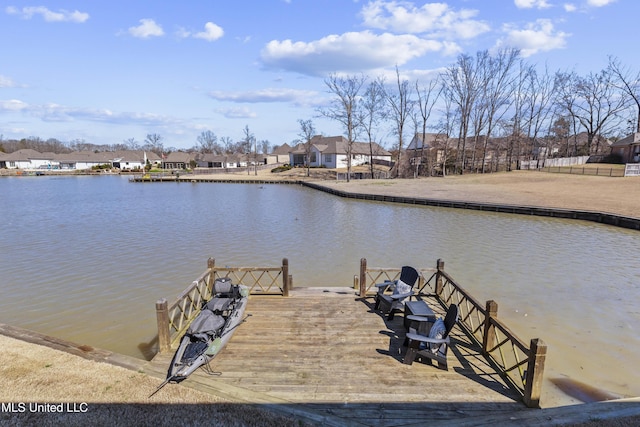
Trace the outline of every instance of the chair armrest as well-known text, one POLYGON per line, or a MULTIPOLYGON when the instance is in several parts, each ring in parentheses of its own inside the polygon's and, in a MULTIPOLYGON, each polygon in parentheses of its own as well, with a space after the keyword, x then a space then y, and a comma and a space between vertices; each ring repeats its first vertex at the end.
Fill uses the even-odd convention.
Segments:
POLYGON ((415 294, 413 293, 415 292, 411 291, 408 293, 402 294, 398 294, 390 295, 391 299, 396 300, 398 300, 406 298, 411 296, 415 294))
POLYGON ((434 323, 436 320, 436 316, 435 314, 432 316, 408 315, 407 319, 411 321, 422 322, 434 323))
POLYGON ((405 337, 411 340, 425 343, 436 344, 445 344, 443 343, 450 344, 450 339, 448 335, 446 338, 440 339, 432 338, 425 336, 413 333, 407 333, 405 337))
POLYGON ((386 281, 382 283, 376 283, 375 286, 378 287, 387 287, 395 285, 395 282, 391 281, 386 281))

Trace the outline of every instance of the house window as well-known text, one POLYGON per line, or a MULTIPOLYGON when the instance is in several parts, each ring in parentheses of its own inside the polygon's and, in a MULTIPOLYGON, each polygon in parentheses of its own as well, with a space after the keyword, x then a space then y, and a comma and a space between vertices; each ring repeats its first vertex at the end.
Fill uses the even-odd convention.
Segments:
POLYGON ((315 163, 316 161, 316 154, 315 152, 311 152, 310 155, 310 160, 311 158, 310 162, 312 163, 315 163))
POLYGON ((324 157, 324 162, 327 163, 331 163, 332 159, 330 154, 325 154, 324 157))

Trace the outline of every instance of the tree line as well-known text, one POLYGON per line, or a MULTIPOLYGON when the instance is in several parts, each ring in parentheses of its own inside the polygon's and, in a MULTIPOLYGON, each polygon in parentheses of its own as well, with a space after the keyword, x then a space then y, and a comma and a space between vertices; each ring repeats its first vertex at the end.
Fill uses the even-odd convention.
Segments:
POLYGON ((134 138, 129 138, 120 143, 110 144, 96 144, 77 139, 68 142, 64 142, 54 138, 44 139, 33 136, 19 140, 5 139, 0 134, 0 152, 10 153, 22 149, 32 149, 39 152, 50 152, 58 154, 76 151, 91 151, 95 152, 116 151, 139 150, 153 152, 159 155, 166 154, 177 151, 207 153, 222 155, 240 154, 244 155, 251 154, 269 154, 273 148, 269 140, 257 140, 247 125, 243 130, 244 138, 239 141, 235 141, 230 137, 224 137, 218 138, 216 134, 209 130, 201 132, 197 137, 197 144, 187 149, 178 149, 164 144, 165 139, 161 134, 155 133, 147 134, 144 141, 139 141, 134 138))
MULTIPOLYGON (((564 156, 606 154, 608 149, 605 140, 614 140, 633 132, 640 132, 640 73, 625 66, 617 58, 609 57, 608 65, 600 71, 581 75, 573 71, 550 71, 547 67, 541 68, 524 60, 518 49, 503 49, 493 53, 483 49, 474 55, 460 54, 453 63, 427 78, 410 81, 402 76, 397 66, 392 82, 380 77, 371 78, 362 74, 350 75, 332 73, 324 81, 331 98, 328 104, 317 109, 317 115, 339 123, 347 143, 348 172, 351 168, 351 149, 356 141, 370 143, 372 157, 374 146, 388 146, 395 155, 395 176, 443 173, 483 172, 497 170, 501 163, 507 171, 521 160, 529 160, 552 155, 564 156), (421 137, 420 149, 404 156, 406 145, 415 136, 421 137), (578 141, 578 134, 586 135, 585 141, 578 141), (391 137, 392 144, 384 144, 391 137)), ((149 150, 160 155, 179 150, 164 146, 163 135, 151 133, 142 141, 130 138, 118 144, 96 145, 79 139, 65 143, 55 139, 27 138, 19 140, 4 140, 0 135, 0 151, 10 152, 23 148, 59 153, 80 150, 102 151, 127 150, 149 150)), ((193 147, 184 151, 218 154, 268 154, 272 148, 268 140, 257 140, 246 125, 243 138, 237 142, 228 136, 220 137, 210 130, 201 133, 193 147)), ((292 142, 303 144, 308 158, 315 129, 311 119, 298 119, 300 138, 292 142)))
POLYGON ((393 136, 392 150, 396 152, 395 176, 452 172, 461 173, 467 171, 484 172, 498 169, 500 161, 508 171, 519 161, 536 159, 551 155, 566 156, 608 154, 607 139, 614 140, 633 132, 640 132, 640 72, 634 72, 615 58, 609 57, 608 65, 601 71, 581 75, 573 71, 551 71, 526 62, 517 49, 503 49, 494 53, 484 50, 473 55, 462 54, 451 64, 429 78, 411 81, 402 77, 397 67, 394 81, 388 83, 382 76, 372 79, 363 75, 345 75, 331 74, 325 81, 329 93, 333 95, 331 106, 318 109, 319 115, 339 122, 349 145, 359 139, 379 143, 389 135, 393 136), (422 139, 417 153, 414 149, 409 160, 402 158, 406 145, 414 136, 422 139), (580 134, 585 135, 584 142, 577 139, 580 134))

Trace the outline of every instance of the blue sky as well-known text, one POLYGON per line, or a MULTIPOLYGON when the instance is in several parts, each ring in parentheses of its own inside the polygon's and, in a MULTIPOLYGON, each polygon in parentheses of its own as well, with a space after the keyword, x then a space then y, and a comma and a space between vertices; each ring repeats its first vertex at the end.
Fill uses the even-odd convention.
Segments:
POLYGON ((165 147, 188 148, 197 145, 197 136, 205 130, 240 141, 246 125, 258 139, 277 145, 300 138, 299 119, 313 119, 317 132, 335 136, 343 132, 337 124, 317 117, 316 109, 330 99, 324 80, 329 73, 363 74, 367 76, 393 75, 396 64, 404 78, 424 80, 429 73, 452 64, 458 54, 500 47, 518 47, 527 61, 555 70, 574 70, 581 74, 602 70, 611 54, 637 73, 640 69, 634 30, 640 7, 638 0, 464 0, 443 2, 328 0, 237 0, 233 2, 209 0, 159 1, 57 1, 37 2, 8 0, 0 9, 0 134, 5 140, 33 136, 69 141, 79 139, 98 144, 120 143, 133 137, 141 144, 149 133, 161 134, 165 147))

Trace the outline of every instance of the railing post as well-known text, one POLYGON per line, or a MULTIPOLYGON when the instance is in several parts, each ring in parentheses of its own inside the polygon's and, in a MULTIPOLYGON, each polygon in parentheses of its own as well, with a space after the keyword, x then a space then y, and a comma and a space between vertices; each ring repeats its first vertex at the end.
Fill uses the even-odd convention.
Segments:
POLYGON ((156 306, 157 324, 158 333, 159 353, 165 353, 170 351, 171 344, 170 341, 169 321, 168 304, 166 299, 162 298, 156 302, 156 306))
POLYGON ((491 320, 497 318, 498 306, 497 302, 490 300, 486 302, 486 310, 484 324, 484 330, 482 348, 482 353, 487 357, 488 353, 489 346, 495 343, 496 336, 495 335, 495 328, 491 320))
POLYGON ((282 264, 283 286, 283 296, 288 297, 290 288, 289 290, 290 285, 289 280, 289 266, 288 259, 283 257, 282 264))
POLYGON ((528 364, 526 373, 524 394, 523 399, 526 406, 532 408, 536 408, 540 407, 540 401, 542 386, 544 365, 546 357, 547 347, 541 339, 532 339, 530 343, 530 351, 528 364))
POLYGON ((359 293, 360 297, 366 297, 367 287, 366 281, 366 277, 367 263, 366 258, 361 258, 360 263, 360 276, 359 293))
POLYGON ((359 291, 359 275, 354 275, 353 282, 353 289, 359 291))
POLYGON ((444 271, 444 267, 445 263, 442 259, 438 259, 436 269, 437 267, 437 270, 435 292, 438 297, 440 296, 444 288, 443 281, 441 273, 444 271))
POLYGON ((213 291, 213 286, 215 279, 215 259, 210 257, 207 261, 207 267, 209 271, 209 274, 207 286, 209 293, 209 295, 212 295, 213 291))

